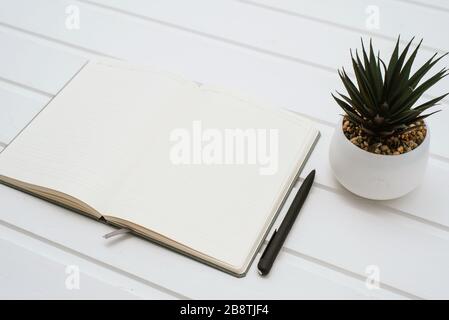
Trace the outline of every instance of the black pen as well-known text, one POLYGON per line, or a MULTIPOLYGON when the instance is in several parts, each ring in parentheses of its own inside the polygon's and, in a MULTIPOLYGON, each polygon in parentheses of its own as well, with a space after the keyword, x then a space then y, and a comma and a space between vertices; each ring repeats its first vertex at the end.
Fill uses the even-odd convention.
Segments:
POLYGON ((261 275, 267 275, 269 272, 279 252, 301 209, 304 202, 307 197, 314 180, 315 174, 315 170, 312 170, 304 180, 293 201, 279 228, 275 230, 260 259, 258 265, 258 270, 261 275))

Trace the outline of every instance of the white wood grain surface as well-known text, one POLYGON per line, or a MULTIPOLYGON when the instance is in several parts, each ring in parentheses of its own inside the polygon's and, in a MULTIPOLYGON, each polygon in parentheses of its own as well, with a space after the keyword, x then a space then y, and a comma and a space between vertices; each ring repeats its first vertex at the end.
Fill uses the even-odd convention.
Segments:
MULTIPOLYGON (((328 146, 339 111, 329 94, 340 86, 336 68, 348 64, 348 49, 359 47, 360 37, 372 39, 384 55, 390 52, 398 32, 406 42, 413 34, 426 39, 418 62, 422 62, 434 52, 449 51, 449 42, 444 30, 449 27, 449 8, 445 1, 385 1, 342 1, 240 0, 145 1, 91 0, 74 1, 58 0, 0 0, 0 151, 58 91, 88 59, 104 56, 155 65, 197 81, 234 88, 316 120, 322 136, 302 175, 316 167, 318 175, 310 196, 270 276, 265 279, 258 277, 253 266, 246 278, 237 279, 143 240, 128 235, 106 242, 101 236, 112 228, 0 185, 0 252, 7 262, 0 270, 0 297, 123 298, 338 298, 370 299, 449 298, 449 182, 449 125, 449 102, 445 100, 441 107, 446 110, 431 119, 432 154, 425 180, 419 188, 401 199, 381 202, 363 200, 350 194, 334 180, 328 164, 328 146), (86 287, 76 293, 64 288, 64 265, 79 264, 86 287), (80 10, 80 30, 70 30, 65 27, 66 9, 71 4, 80 10), (380 29, 370 29, 366 27, 367 6, 379 7, 380 29), (380 289, 366 287, 367 270, 371 265, 380 269, 380 289), (33 264, 50 286, 43 291, 41 279, 33 279, 27 272, 26 263, 33 264)), ((447 91, 449 79, 429 92, 428 98, 447 91)))
MULTIPOLYGON (((403 1, 408 2, 406 3, 414 4, 422 8, 431 8, 436 10, 437 11, 444 11, 449 12, 449 4, 446 0, 401 0, 403 1)), ((398 1, 402 1, 400 0, 398 0, 398 1)))
POLYGON ((0 252, 4 254, 0 268, 0 277, 3 288, 9 289, 0 291, 0 298, 5 299, 25 298, 40 299, 96 299, 100 298, 115 299, 141 299, 142 297, 156 299, 174 299, 171 294, 155 289, 127 276, 111 270, 99 264, 84 259, 59 247, 54 244, 26 233, 16 227, 0 225, 0 252), (77 268, 79 282, 76 289, 73 282, 67 281, 68 274, 73 274, 73 268, 77 268))

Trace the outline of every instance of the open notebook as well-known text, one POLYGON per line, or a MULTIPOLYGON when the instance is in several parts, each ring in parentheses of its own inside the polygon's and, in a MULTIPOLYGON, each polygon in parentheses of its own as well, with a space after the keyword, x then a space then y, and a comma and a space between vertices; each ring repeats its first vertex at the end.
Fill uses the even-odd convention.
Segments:
POLYGON ((315 143, 319 134, 310 121, 287 111, 267 107, 229 91, 201 85, 159 70, 129 65, 125 63, 105 60, 87 63, 58 94, 0 154, 0 179, 2 183, 113 225, 130 229, 134 233, 237 276, 243 276, 249 267, 315 143))

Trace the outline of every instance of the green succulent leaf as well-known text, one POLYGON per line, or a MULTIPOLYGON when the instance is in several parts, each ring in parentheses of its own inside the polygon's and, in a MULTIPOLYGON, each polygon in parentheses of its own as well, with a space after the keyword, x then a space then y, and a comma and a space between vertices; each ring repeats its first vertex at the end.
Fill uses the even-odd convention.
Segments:
POLYGON ((370 103, 366 97, 366 96, 361 95, 357 88, 351 80, 343 69, 341 73, 339 72, 340 77, 353 103, 354 106, 355 104, 360 111, 361 115, 362 114, 369 117, 374 115, 372 109, 370 109, 366 106, 370 103))
POLYGON ((382 100, 383 88, 383 84, 381 67, 380 64, 379 59, 376 59, 376 57, 374 54, 374 50, 372 45, 372 41, 370 39, 370 58, 369 58, 372 71, 374 79, 376 90, 377 96, 377 100, 380 101, 382 100))
POLYGON ((365 69, 364 69, 359 57, 357 53, 356 54, 356 59, 352 58, 353 66, 357 81, 360 91, 363 95, 368 97, 369 104, 368 104, 372 109, 376 109, 377 105, 378 104, 374 94, 373 89, 367 77, 365 69))
POLYGON ((407 96, 406 96, 404 100, 399 102, 392 107, 393 116, 410 109, 426 91, 430 88, 440 80, 446 76, 447 74, 445 69, 442 70, 420 85, 416 88, 407 96))
POLYGON ((397 40, 396 45, 393 52, 391 56, 385 77, 384 87, 384 91, 386 92, 388 87, 391 82, 392 77, 399 55, 399 49, 400 35, 397 40))
POLYGON ((449 95, 448 93, 426 101, 415 107, 414 106, 426 91, 448 75, 448 70, 444 68, 421 83, 423 79, 428 73, 447 53, 440 56, 434 55, 412 74, 412 69, 423 40, 419 41, 415 48, 411 50, 414 38, 409 41, 401 51, 400 48, 400 37, 398 37, 388 65, 380 58, 380 52, 376 56, 371 39, 369 45, 369 50, 366 49, 362 38, 361 41, 361 57, 355 50, 355 55, 350 51, 352 65, 355 77, 355 82, 351 79, 344 69, 338 71, 339 76, 348 94, 337 93, 339 97, 332 94, 333 98, 344 111, 350 120, 361 127, 367 134, 382 136, 403 130, 407 130, 407 125, 424 119, 440 110, 424 114, 423 113, 436 105, 442 100, 449 95))
POLYGON ((411 44, 413 40, 413 37, 412 40, 407 44, 405 48, 400 55, 393 67, 393 69, 390 74, 390 81, 386 94, 389 99, 386 100, 390 103, 392 103, 391 99, 392 99, 393 96, 395 91, 396 91, 400 84, 401 78, 401 72, 403 69, 403 65, 408 51, 411 44))
POLYGON ((436 105, 449 94, 449 93, 447 93, 435 98, 430 100, 418 106, 413 109, 414 110, 424 111, 436 105))
POLYGON ((449 53, 446 53, 435 60, 432 60, 436 57, 436 53, 419 69, 415 73, 409 80, 409 85, 413 90, 429 70, 439 61, 449 53))
POLYGON ((342 100, 338 98, 332 94, 332 96, 335 100, 340 106, 347 114, 351 119, 355 119, 358 122, 363 122, 363 118, 359 115, 357 113, 351 106, 342 100))
MULTIPOLYGON (((409 87, 410 87, 408 82, 410 75, 411 69, 416 56, 420 46, 423 40, 421 40, 407 61, 404 66, 400 73, 395 90, 391 92, 391 104, 394 104, 397 100, 397 98, 401 96, 401 92, 407 91, 409 87)), ((411 43, 410 41, 409 46, 411 43)))

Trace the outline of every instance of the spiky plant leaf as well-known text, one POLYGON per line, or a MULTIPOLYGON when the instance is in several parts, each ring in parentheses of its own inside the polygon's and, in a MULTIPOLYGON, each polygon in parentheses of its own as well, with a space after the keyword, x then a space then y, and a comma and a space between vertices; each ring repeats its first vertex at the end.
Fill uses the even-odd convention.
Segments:
POLYGON ((447 54, 442 55, 438 58, 434 55, 412 74, 411 71, 422 42, 422 39, 407 58, 408 53, 413 42, 413 38, 408 42, 401 52, 399 48, 400 42, 399 36, 387 66, 381 58, 379 53, 375 56, 371 40, 369 46, 369 52, 367 52, 362 39, 362 53, 361 58, 356 50, 355 55, 350 51, 352 65, 355 77, 354 83, 343 68, 338 73, 348 95, 338 93, 339 97, 332 94, 332 96, 351 121, 360 126, 367 134, 380 137, 387 136, 405 129, 412 123, 423 119, 441 110, 423 114, 427 110, 433 107, 446 97, 448 93, 425 102, 414 108, 414 106, 427 90, 449 74, 445 67, 441 70, 421 83, 421 81, 435 64, 447 54))

